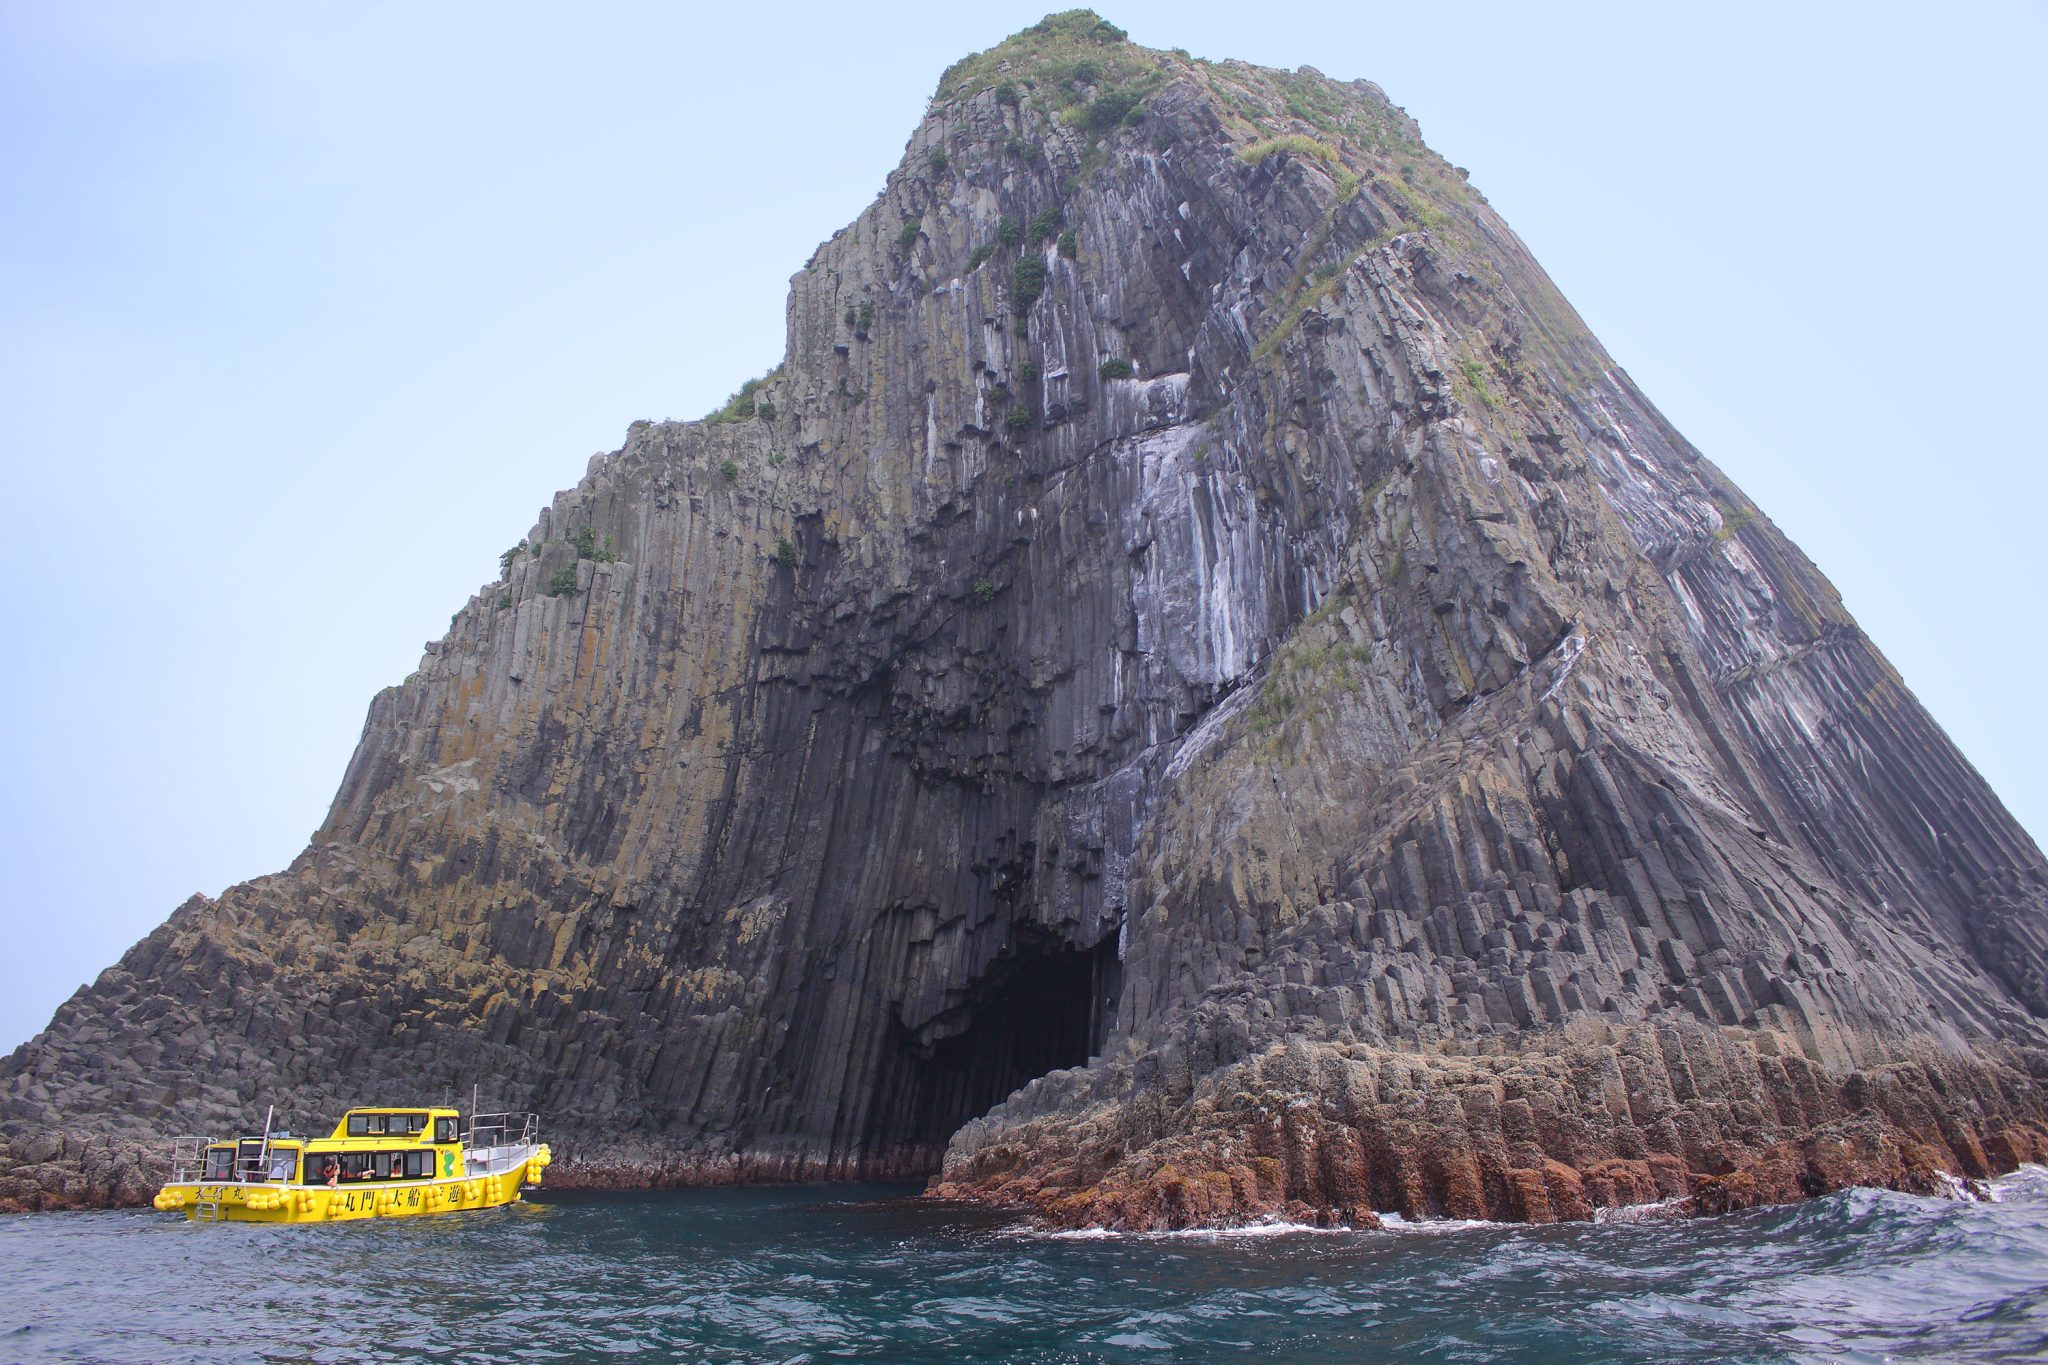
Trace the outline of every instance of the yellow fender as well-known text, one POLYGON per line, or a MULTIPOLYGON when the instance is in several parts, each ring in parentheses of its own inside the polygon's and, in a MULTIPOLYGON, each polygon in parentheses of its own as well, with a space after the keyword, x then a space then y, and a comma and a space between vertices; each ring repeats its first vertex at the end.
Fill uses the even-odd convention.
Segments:
POLYGON ((541 1183, 543 1169, 550 1164, 552 1159, 550 1146, 542 1144, 526 1163, 525 1178, 527 1183, 537 1185, 541 1183))
POLYGON ((152 1201, 154 1209, 164 1212, 172 1212, 184 1208, 188 1201, 188 1191, 176 1188, 167 1188, 160 1191, 152 1201))
POLYGON ((262 1188, 246 1191, 243 1201, 246 1207, 252 1211, 271 1211, 277 1209, 282 1204, 285 1192, 281 1190, 262 1188))

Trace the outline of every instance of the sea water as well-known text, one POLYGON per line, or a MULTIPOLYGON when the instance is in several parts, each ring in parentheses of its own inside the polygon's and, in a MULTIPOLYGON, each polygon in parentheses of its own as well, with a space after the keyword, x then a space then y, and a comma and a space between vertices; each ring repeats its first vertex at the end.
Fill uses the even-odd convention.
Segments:
POLYGON ((1368 1233, 1269 1227, 1224 1234, 1046 1234, 991 1211, 921 1200, 902 1187, 817 1186, 607 1195, 537 1192, 524 1204, 482 1213, 317 1227, 199 1225, 147 1211, 0 1217, 0 1362, 431 1361, 1160 1361, 1164 1360, 1431 1361, 1934 1360, 2048 1358, 2048 1171, 2030 1169, 1996 1183, 1997 1203, 1954 1202, 1859 1190, 1796 1206, 1696 1221, 1653 1218, 1538 1228, 1462 1223, 1407 1223, 1368 1233))

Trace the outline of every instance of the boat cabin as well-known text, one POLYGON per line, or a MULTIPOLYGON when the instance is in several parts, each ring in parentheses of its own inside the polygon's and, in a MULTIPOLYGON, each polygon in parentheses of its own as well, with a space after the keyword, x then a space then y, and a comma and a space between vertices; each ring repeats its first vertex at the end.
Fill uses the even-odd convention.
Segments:
POLYGON ((349 1110, 325 1139, 295 1139, 284 1133, 207 1144, 199 1179, 207 1183, 250 1182, 312 1185, 420 1180, 458 1176, 464 1169, 462 1122, 456 1109, 430 1108, 370 1108, 349 1110))
POLYGON ((417 1180, 455 1176, 463 1171, 461 1122, 457 1110, 436 1108, 406 1109, 350 1109, 327 1138, 307 1142, 303 1155, 303 1184, 417 1180))

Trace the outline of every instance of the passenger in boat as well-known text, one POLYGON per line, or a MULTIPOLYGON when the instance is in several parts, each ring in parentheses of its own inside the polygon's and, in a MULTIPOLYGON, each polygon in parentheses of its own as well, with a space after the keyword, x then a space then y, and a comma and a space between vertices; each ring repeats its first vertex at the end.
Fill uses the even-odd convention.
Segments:
POLYGON ((324 1161, 321 1170, 322 1177, 325 1183, 331 1188, 339 1186, 340 1167, 337 1161, 331 1156, 324 1161))

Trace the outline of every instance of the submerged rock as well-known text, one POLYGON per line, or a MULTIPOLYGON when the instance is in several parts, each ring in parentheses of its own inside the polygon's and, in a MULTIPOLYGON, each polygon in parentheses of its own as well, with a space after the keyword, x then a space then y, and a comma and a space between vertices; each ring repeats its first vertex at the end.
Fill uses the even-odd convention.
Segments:
POLYGON ((0 1065, 0 1207, 116 1202, 147 1192, 136 1142, 246 1124, 265 1102, 304 1128, 352 1104, 464 1095, 546 1114, 557 1186, 931 1174, 938 1193, 1013 1203, 1066 1226, 1173 1227, 1276 1218, 1370 1226, 1375 1211, 1544 1221, 1675 1199, 1709 1212, 1868 1183, 1925 1191, 2048 1153, 2048 913, 2044 859, 1862 634, 1822 575, 1634 389, 1496 214, 1375 86, 1148 51, 1082 12, 1056 17, 952 69, 878 200, 793 279, 784 363, 705 422, 639 423, 550 506, 405 683, 378 695, 326 823, 290 869, 184 905, 0 1065))

